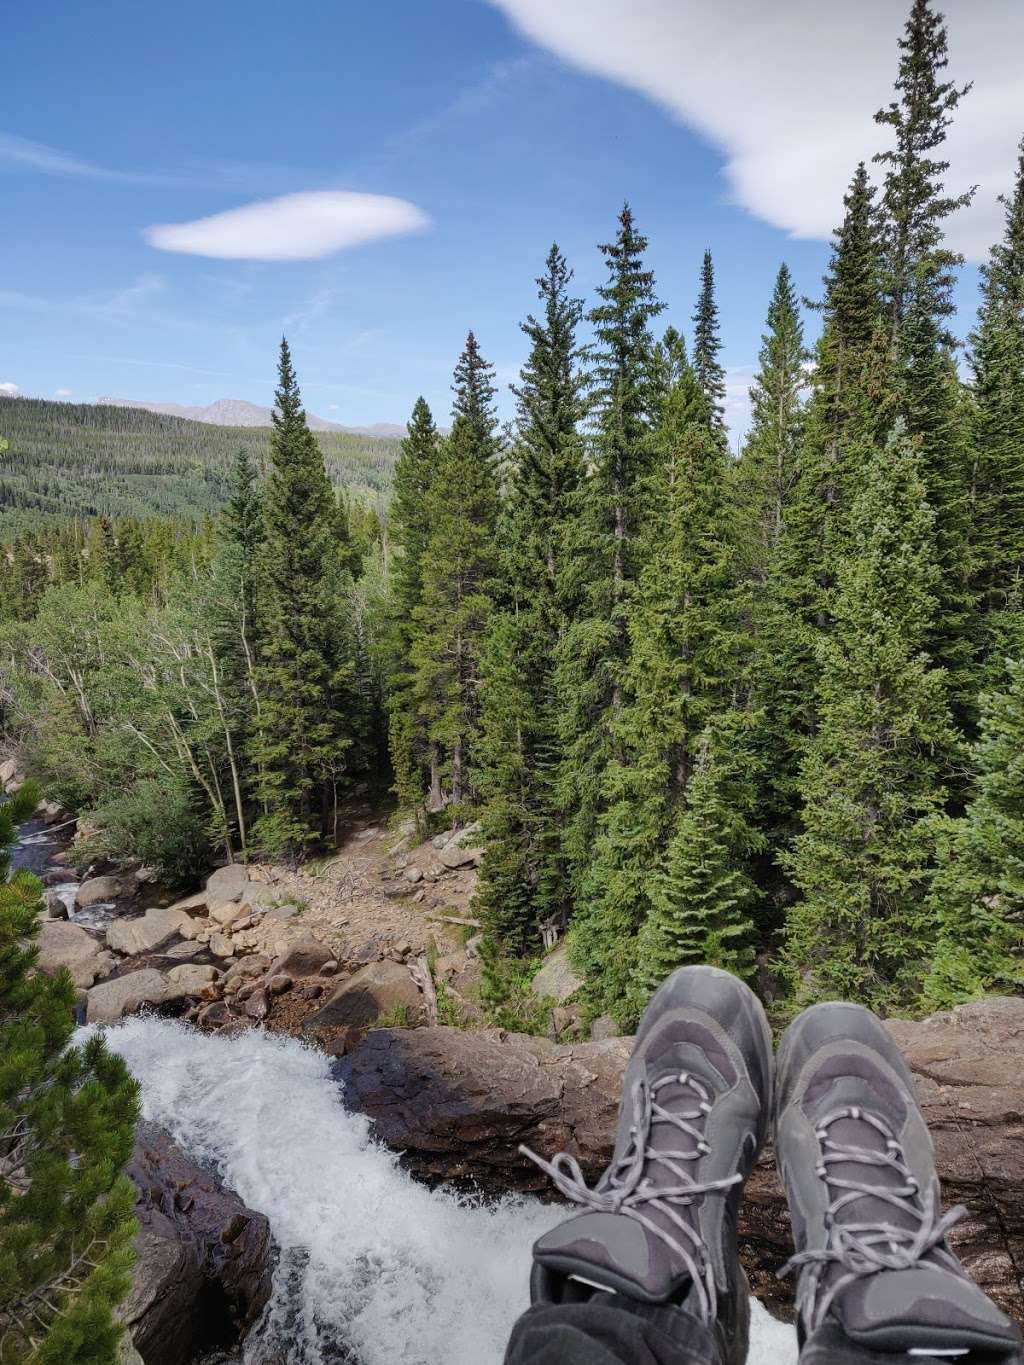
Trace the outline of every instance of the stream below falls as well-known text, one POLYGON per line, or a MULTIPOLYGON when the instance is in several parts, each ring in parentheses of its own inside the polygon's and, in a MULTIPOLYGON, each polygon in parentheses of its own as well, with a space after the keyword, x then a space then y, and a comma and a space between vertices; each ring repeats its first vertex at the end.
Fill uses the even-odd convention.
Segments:
MULTIPOLYGON (((271 1303, 245 1344, 245 1365, 341 1365, 439 1365, 500 1365, 510 1327, 527 1304, 530 1243, 565 1211, 518 1197, 487 1206, 415 1183, 400 1167, 396 1156, 370 1138, 367 1119, 344 1108, 341 1086, 331 1078, 328 1057, 296 1041, 257 1030, 227 1038, 206 1035, 174 1021, 136 1017, 106 1031, 106 1038, 142 1083, 144 1116, 161 1125, 192 1158, 214 1170, 250 1207, 267 1215, 279 1252, 271 1303)), ((754 1303, 750 1365, 796 1365, 795 1333, 754 1303)))

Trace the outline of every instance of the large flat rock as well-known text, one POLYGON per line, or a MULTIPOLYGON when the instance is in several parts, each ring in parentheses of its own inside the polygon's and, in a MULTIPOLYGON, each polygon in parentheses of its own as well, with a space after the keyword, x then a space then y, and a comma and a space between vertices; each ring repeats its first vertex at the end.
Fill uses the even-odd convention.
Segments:
POLYGON ((108 946, 115 951, 132 956, 155 951, 181 933, 182 929, 192 924, 190 916, 184 912, 171 907, 153 907, 139 918, 116 920, 110 924, 106 936, 108 946))
MULTIPOLYGON (((474 1032, 435 1028, 373 1031, 335 1066, 353 1107, 370 1116, 377 1136, 397 1150, 413 1173, 431 1183, 452 1180, 493 1193, 514 1190, 545 1192, 546 1178, 517 1149, 521 1142, 548 1157, 563 1149, 573 1153, 591 1184, 610 1160, 623 1071, 632 1040, 612 1039, 569 1046, 497 1030, 474 1032)), ((1006 1311, 1024 1321, 1024 1066, 1024 999, 991 999, 917 1022, 893 1021, 888 1024, 909 1061, 933 1136, 945 1200, 966 1205, 969 1215, 954 1231, 950 1239, 972 1274, 1006 1311)), ((770 1153, 764 1154, 748 1185, 739 1227, 746 1265, 760 1296, 781 1304, 791 1296, 791 1282, 779 1282, 776 1274, 792 1251, 788 1213, 770 1153)))
POLYGON ((79 925, 59 920, 43 920, 38 937, 39 951, 38 968, 48 975, 55 975, 62 967, 68 969, 76 986, 83 990, 89 988, 96 979, 109 972, 114 960, 110 954, 104 951, 102 944, 79 925))

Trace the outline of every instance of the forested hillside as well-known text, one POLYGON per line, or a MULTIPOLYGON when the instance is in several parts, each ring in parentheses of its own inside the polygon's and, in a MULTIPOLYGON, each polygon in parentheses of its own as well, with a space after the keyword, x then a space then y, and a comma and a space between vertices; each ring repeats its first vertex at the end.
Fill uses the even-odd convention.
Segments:
POLYGON ((510 1018, 547 937, 566 935, 590 1013, 633 1023, 653 984, 679 963, 713 962, 753 979, 781 1018, 814 999, 853 998, 884 1012, 920 1011, 1024 984, 1024 142, 965 351, 950 335, 959 258, 945 243, 948 219, 969 200, 945 195, 943 140, 966 90, 946 81, 947 30, 928 0, 915 0, 900 43, 895 100, 875 116, 893 149, 853 167, 820 297, 821 336, 812 351, 791 274, 782 263, 767 308, 748 438, 734 458, 724 423, 725 382, 713 253, 693 263, 693 302, 661 299, 640 227, 627 203, 600 253, 603 282, 591 301, 576 297, 571 266, 555 244, 540 265, 511 432, 497 422, 494 374, 472 330, 455 367, 450 433, 419 399, 398 456, 386 514, 338 496, 338 484, 380 492, 391 478, 389 445, 310 432, 288 346, 282 343, 273 433, 219 431, 145 413, 8 402, 4 524, 19 488, 52 516, 98 511, 98 521, 17 538, 0 561, 0 706, 27 765, 63 803, 90 813, 92 857, 144 861, 185 882, 211 855, 303 857, 335 843, 339 810, 354 787, 388 789, 423 830, 480 819, 485 847, 476 910, 485 928, 486 994, 496 1019, 510 1018), (168 519, 212 512, 219 517, 198 528, 168 519), (112 518, 126 507, 164 519, 112 518))
MULTIPOLYGON (((19 531, 57 525, 71 517, 179 517, 196 520, 220 510, 228 495, 230 468, 237 452, 244 449, 260 469, 267 463, 271 428, 226 428, 124 407, 0 397, 0 437, 9 447, 0 454, 0 541, 19 531)), ((319 435, 331 482, 361 498, 375 501, 388 494, 398 442, 335 431, 319 435)))

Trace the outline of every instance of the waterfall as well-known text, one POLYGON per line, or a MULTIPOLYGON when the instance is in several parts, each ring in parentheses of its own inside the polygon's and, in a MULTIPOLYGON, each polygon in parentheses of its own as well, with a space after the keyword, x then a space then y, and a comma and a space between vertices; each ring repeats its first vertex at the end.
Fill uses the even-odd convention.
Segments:
MULTIPOLYGON (((514 1318, 526 1307, 530 1244, 565 1212, 527 1199, 512 1198, 487 1206, 415 1183, 399 1166, 396 1156, 370 1139, 368 1120, 343 1108, 341 1088, 331 1077, 326 1056, 291 1039, 253 1030, 228 1038, 202 1034, 172 1021, 137 1017, 107 1031, 106 1037, 142 1084, 144 1115, 164 1127, 191 1157, 210 1167, 252 1208, 267 1214, 280 1253, 271 1304, 246 1345, 246 1365, 286 1359, 289 1365, 333 1365, 346 1360, 368 1365, 499 1365, 514 1318)), ((755 1304, 751 1365, 796 1365, 795 1334, 755 1304)))

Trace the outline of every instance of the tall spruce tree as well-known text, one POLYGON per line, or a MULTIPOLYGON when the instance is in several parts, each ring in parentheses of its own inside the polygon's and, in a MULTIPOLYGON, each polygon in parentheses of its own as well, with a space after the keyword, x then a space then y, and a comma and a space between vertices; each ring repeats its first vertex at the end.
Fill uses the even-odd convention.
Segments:
POLYGON ((479 735, 481 659, 487 627, 493 611, 499 573, 495 531, 499 503, 495 456, 498 448, 490 367, 481 357, 472 332, 456 368, 453 431, 441 444, 435 473, 430 482, 425 504, 429 529, 420 564, 421 584, 420 601, 413 613, 415 632, 411 645, 412 691, 416 727, 423 733, 431 756, 429 807, 435 811, 450 803, 457 818, 477 800, 476 748, 479 735))
MULTIPOLYGON (((893 418, 895 400, 879 293, 879 248, 872 190, 864 163, 858 166, 845 199, 844 221, 834 236, 830 266, 825 281, 822 334, 816 348, 793 485, 787 497, 779 540, 769 563, 765 591, 757 606, 758 648, 753 693, 762 713, 765 778, 759 820, 768 838, 769 859, 762 868, 767 932, 776 930, 794 889, 780 873, 782 857, 798 827, 800 803, 798 775, 806 744, 817 728, 817 698, 820 669, 819 638, 830 628, 836 565, 847 546, 850 509, 866 468, 873 460, 884 424, 893 418)), ((745 519, 745 535, 750 536, 750 518, 745 519)))
POLYGON ((28 786, 0 811, 0 1358, 11 1365, 115 1365, 123 1329, 112 1313, 130 1287, 136 1189, 121 1173, 131 1153, 138 1108, 138 1088, 121 1059, 111 1054, 98 1033, 80 1047, 68 1047, 74 1030, 75 987, 66 969, 54 977, 36 970, 39 949, 35 940, 42 914, 40 882, 23 871, 7 877, 15 822, 31 815, 39 794, 28 786))
POLYGON ((1024 565, 1024 385, 1024 143, 1022 139, 1013 194, 1005 200, 1006 224, 1003 240, 993 247, 989 260, 982 268, 981 303, 977 325, 971 336, 970 349, 974 404, 973 430, 972 513, 973 589, 979 608, 979 648, 991 648, 997 629, 995 617, 1005 612, 1019 592, 1024 565))
POLYGON ((652 991, 679 965, 710 964, 743 976, 751 973, 754 965, 754 928, 751 913, 757 894, 746 863, 758 839, 743 816, 750 808, 738 789, 746 777, 738 760, 742 751, 742 736, 735 724, 720 723, 702 734, 685 803, 665 856, 663 870, 652 884, 652 909, 639 934, 633 983, 635 1004, 630 1012, 637 1015, 652 991))
POLYGON ((346 755, 360 726, 354 699, 352 650, 346 613, 350 592, 337 525, 337 506, 318 443, 309 430, 287 342, 282 338, 271 442, 271 464, 264 495, 264 538, 259 595, 262 659, 258 674, 261 704, 257 753, 263 810, 256 828, 257 839, 269 850, 297 850, 333 836, 340 788, 346 773, 346 755))
POLYGON ((740 559, 743 571, 762 593, 780 543, 799 474, 804 418, 802 395, 807 381, 806 368, 811 353, 805 348, 798 301, 788 267, 783 262, 777 274, 759 357, 759 371, 751 388, 752 424, 734 473, 741 536, 740 559))
POLYGON ((596 338, 591 353, 593 432, 589 453, 591 469, 581 498, 579 539, 574 563, 581 599, 559 650, 557 685, 561 702, 559 797, 564 823, 564 847, 574 887, 589 865, 596 819, 606 800, 604 773, 614 754, 611 721, 622 705, 622 671, 629 651, 628 606, 641 562, 640 546, 653 452, 651 432, 659 401, 650 324, 664 306, 655 298, 653 273, 643 267, 647 241, 637 230, 629 204, 623 206, 615 241, 602 246, 609 279, 598 291, 600 302, 589 314, 596 338))
POLYGON ((710 250, 706 250, 702 262, 701 287, 693 317, 694 326, 693 369, 699 386, 707 401, 710 421, 715 429, 724 433, 725 372, 719 360, 721 348, 718 307, 715 296, 714 267, 710 250))
POLYGON ((970 88, 941 79, 948 62, 947 33, 943 16, 935 11, 930 0, 914 0, 899 44, 900 60, 896 86, 897 98, 874 115, 877 123, 892 129, 894 146, 873 158, 885 168, 883 199, 884 296, 891 340, 898 346, 915 292, 924 284, 928 292, 930 315, 942 319, 952 313, 953 270, 963 259, 943 246, 944 222, 951 214, 970 203, 974 190, 953 197, 945 193, 943 181, 950 164, 932 154, 941 150, 958 103, 970 88))
POLYGON ((940 863, 931 890, 932 909, 939 928, 931 972, 924 986, 925 1003, 927 1008, 947 1008, 990 991, 1020 991, 1024 984, 1024 660, 1004 660, 1005 676, 1002 689, 982 697, 981 735, 973 750, 974 794, 962 819, 940 822, 940 863))
POLYGON ((788 913, 786 959, 798 1003, 828 998, 854 999, 884 1012, 912 1002, 930 950, 933 925, 926 899, 934 854, 934 819, 946 799, 942 780, 956 751, 946 700, 946 679, 924 652, 933 627, 938 576, 934 548, 934 516, 927 504, 916 446, 900 425, 864 472, 862 490, 852 510, 848 549, 840 567, 833 628, 819 643, 818 726, 802 766, 803 828, 787 861, 802 898, 788 913))
POLYGON ((707 409, 692 374, 685 372, 670 391, 654 441, 659 463, 651 478, 651 510, 643 564, 628 611, 631 652, 623 671, 623 702, 610 719, 614 753, 603 774, 607 804, 600 816, 573 929, 573 955, 585 973, 591 1002, 625 1022, 630 1018, 637 935, 652 911, 664 852, 681 808, 686 808, 701 735, 712 716, 729 703, 729 690, 740 665, 730 597, 732 561, 725 507, 726 452, 706 422, 707 409))
POLYGON ((884 302, 904 414, 910 435, 918 440, 927 495, 934 512, 937 561, 940 574, 934 632, 928 648, 948 671, 954 716, 960 724, 971 726, 975 685, 969 540, 970 476, 967 418, 946 323, 953 311, 954 270, 964 259, 944 245, 944 231, 949 216, 970 203, 974 190, 955 196, 945 193, 944 180, 950 165, 940 154, 957 106, 970 87, 944 80, 948 48, 945 21, 928 0, 914 0, 903 34, 895 100, 876 114, 876 122, 892 129, 894 146, 874 159, 886 168, 881 206, 884 302))
POLYGON ((454 372, 452 388, 454 394, 453 417, 464 416, 472 428, 480 451, 490 457, 496 456, 498 445, 495 400, 494 367, 482 357, 474 332, 470 330, 454 372))
POLYGON ((388 643, 388 675, 389 750, 398 798, 403 807, 415 808, 421 805, 429 785, 430 747, 417 718, 413 694, 412 644, 417 630, 415 611, 421 602, 423 586, 423 560, 430 531, 428 497, 439 459, 440 437, 427 402, 421 396, 416 400, 396 464, 388 524, 392 551, 388 643))
POLYGON ((483 660, 482 729, 479 747, 480 785, 485 804, 485 845, 477 907, 488 929, 503 951, 517 953, 538 942, 540 924, 552 918, 564 922, 568 914, 568 882, 561 846, 561 818, 557 803, 559 709, 554 665, 569 624, 576 593, 572 559, 577 542, 576 521, 585 472, 581 425, 584 414, 582 351, 576 339, 583 303, 570 295, 572 273, 556 244, 552 246, 537 285, 543 311, 521 324, 531 348, 518 385, 516 435, 510 451, 507 497, 502 515, 503 576, 509 603, 491 624, 483 660))

